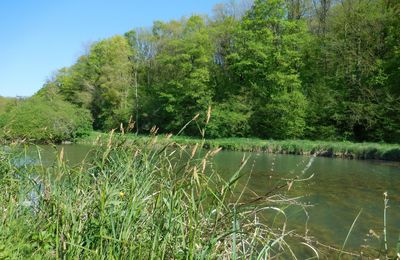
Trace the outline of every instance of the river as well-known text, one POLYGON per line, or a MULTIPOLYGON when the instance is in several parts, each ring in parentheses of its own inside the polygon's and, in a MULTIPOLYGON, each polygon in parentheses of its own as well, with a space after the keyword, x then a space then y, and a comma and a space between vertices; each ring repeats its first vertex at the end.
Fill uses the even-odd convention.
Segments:
MULTIPOLYGON (((289 197, 301 196, 300 201, 306 205, 306 212, 302 207, 296 206, 290 207, 286 210, 288 217, 289 228, 293 229, 300 233, 304 233, 306 220, 309 228, 309 234, 319 241, 324 243, 341 247, 352 224, 358 213, 362 211, 350 235, 346 248, 356 249, 364 245, 380 246, 380 242, 372 235, 371 231, 381 236, 383 232, 383 226, 384 192, 388 192, 387 227, 389 246, 393 248, 396 244, 400 233, 400 163, 383 161, 372 161, 337 159, 318 157, 314 158, 304 156, 280 155, 261 153, 249 153, 222 151, 213 159, 213 167, 222 175, 228 179, 239 167, 244 155, 250 158, 243 172, 247 174, 241 179, 240 185, 246 185, 252 191, 244 194, 243 201, 255 199, 256 194, 264 194, 285 182, 282 178, 292 179, 296 176, 303 178, 313 177, 306 181, 294 182, 289 192, 287 187, 283 187, 281 191, 289 197)), ((64 148, 65 158, 72 164, 79 163, 92 147, 87 145, 65 145, 57 146, 57 150, 64 148)), ((41 153, 42 160, 46 163, 54 160, 54 147, 42 146, 41 153)))

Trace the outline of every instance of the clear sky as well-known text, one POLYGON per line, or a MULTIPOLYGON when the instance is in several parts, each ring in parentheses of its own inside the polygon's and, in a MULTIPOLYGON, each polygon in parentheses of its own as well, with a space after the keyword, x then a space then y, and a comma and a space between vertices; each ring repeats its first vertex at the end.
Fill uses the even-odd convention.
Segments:
POLYGON ((84 47, 97 40, 118 34, 122 34, 129 30, 134 28, 151 26, 153 21, 158 20, 168 21, 193 14, 206 14, 210 13, 214 5, 225 1, 221 0, 74 0, 5 0, 0 2, 0 96, 30 96, 40 89, 47 78, 59 68, 72 65, 83 52, 84 47))

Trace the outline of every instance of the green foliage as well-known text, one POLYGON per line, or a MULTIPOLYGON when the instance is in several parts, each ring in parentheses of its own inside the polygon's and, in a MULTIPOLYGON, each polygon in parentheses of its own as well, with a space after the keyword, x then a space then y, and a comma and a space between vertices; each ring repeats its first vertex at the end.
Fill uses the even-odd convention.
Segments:
POLYGON ((305 125, 305 113, 307 104, 303 95, 299 91, 294 91, 289 93, 285 93, 272 97, 269 102, 257 110, 252 116, 251 121, 254 131, 258 136, 279 139, 289 138, 290 139, 302 137, 304 133, 305 125))
MULTIPOLYGON (((154 109, 157 109, 157 116, 154 123, 161 126, 168 131, 175 131, 181 127, 198 113, 204 113, 211 103, 212 93, 209 86, 210 78, 209 64, 211 63, 212 55, 211 42, 207 32, 206 24, 203 18, 198 16, 193 16, 186 20, 176 21, 166 24, 161 22, 156 24, 154 28, 154 35, 158 38, 159 46, 155 59, 156 65, 157 75, 155 75, 153 93, 155 97, 154 109)), ((186 130, 188 134, 197 134, 199 131, 191 126, 186 130)))
POLYGON ((244 137, 249 135, 250 131, 249 119, 250 117, 250 111, 247 105, 241 102, 244 100, 236 99, 232 98, 225 103, 215 104, 212 110, 212 115, 209 124, 207 125, 206 134, 208 137, 215 138, 219 138, 228 136, 235 137, 244 137))
MULTIPOLYGON (((119 129, 121 122, 125 125, 132 119, 135 123, 135 132, 146 132, 156 125, 161 132, 177 132, 196 115, 200 115, 198 122, 204 122, 204 116, 209 106, 213 106, 213 113, 207 134, 212 137, 251 136, 276 139, 295 138, 387 142, 400 142, 400 92, 398 86, 400 71, 400 45, 399 41, 400 9, 398 1, 384 0, 361 1, 357 0, 332 1, 318 0, 311 2, 307 0, 259 0, 253 1, 237 0, 215 6, 213 17, 194 15, 190 17, 168 22, 155 21, 151 29, 138 29, 94 43, 70 68, 62 68, 47 85, 52 85, 65 101, 91 111, 94 122, 93 127, 97 130, 119 129)), ((184 135, 199 136, 199 124, 189 124, 184 130, 184 135)), ((0 112, 5 109, 0 100, 0 112)))
POLYGON ((109 39, 103 40, 92 45, 88 54, 80 57, 76 64, 70 68, 60 70, 51 84, 56 85, 59 89, 59 93, 63 96, 66 101, 91 110, 94 121, 94 127, 97 129, 107 130, 119 127, 120 123, 127 123, 133 112, 132 91, 132 76, 133 66, 129 59, 132 55, 132 50, 125 37, 120 36, 116 36, 109 39))
POLYGON ((87 110, 78 108, 62 100, 57 96, 52 94, 46 95, 39 94, 24 101, 21 101, 7 113, 0 115, 0 119, 1 137, 9 140, 22 139, 26 139, 30 141, 43 142, 60 142, 66 140, 72 140, 89 132, 92 128, 91 124, 92 122, 90 114, 87 110))
POLYGON ((17 101, 17 100, 13 98, 9 98, 0 96, 0 115, 9 111, 12 105, 16 103, 17 101))
POLYGON ((131 53, 130 47, 126 39, 120 35, 115 37, 101 41, 92 46, 88 59, 89 66, 96 68, 96 78, 91 109, 94 117, 94 126, 99 129, 108 130, 119 126, 119 124, 128 122, 133 109, 130 100, 132 93, 132 65, 129 60, 131 53))
POLYGON ((242 20, 240 28, 236 38, 235 52, 229 56, 231 68, 241 80, 246 88, 253 96, 253 107, 254 113, 251 119, 253 133, 257 136, 275 138, 287 138, 302 137, 305 126, 305 117, 306 101, 301 91, 302 86, 299 77, 299 69, 302 64, 301 60, 302 56, 301 49, 307 39, 306 28, 302 22, 285 19, 284 1, 256 1, 253 7, 242 20))
MULTIPOLYGON (((315 34, 316 44, 310 45, 307 71, 303 71, 307 87, 308 97, 313 108, 308 122, 312 131, 318 130, 320 125, 344 139, 382 141, 399 141, 397 131, 400 126, 398 119, 393 113, 398 108, 399 93, 393 90, 396 83, 388 79, 394 79, 393 74, 396 68, 384 64, 392 64, 392 60, 388 58, 396 55, 394 50, 397 43, 391 40, 394 32, 391 28, 398 18, 398 5, 391 1, 361 1, 347 0, 340 3, 326 8, 330 11, 325 14, 322 33, 315 34)), ((313 136, 322 137, 317 131, 313 136)))
POLYGON ((0 258, 56 258, 69 259, 82 258, 99 259, 103 258, 118 259, 227 259, 233 254, 240 258, 266 258, 275 256, 290 257, 294 246, 301 246, 302 239, 286 239, 290 235, 280 231, 287 225, 275 222, 268 226, 262 223, 260 215, 266 210, 277 219, 281 219, 285 209, 292 203, 283 202, 277 205, 266 200, 243 203, 235 202, 238 180, 245 174, 241 171, 243 166, 233 173, 229 180, 225 180, 210 168, 211 161, 217 150, 207 154, 171 147, 172 142, 165 144, 158 144, 155 137, 151 137, 141 145, 125 144, 124 137, 108 138, 104 143, 98 143, 87 161, 73 167, 64 162, 62 154, 57 154, 58 160, 50 166, 38 165, 28 165, 20 166, 12 164, 17 160, 30 160, 16 153, 6 153, 0 150, 0 208, 1 212, 0 231, 0 258), (249 247, 237 246, 235 250, 233 245, 248 245, 249 247), (176 160, 183 162, 170 164, 176 160), (236 224, 232 230, 232 220, 236 224), (192 158, 186 157, 192 153, 192 158))
POLYGON ((59 92, 63 97, 67 101, 73 104, 89 109, 91 106, 91 93, 94 87, 92 84, 93 80, 93 73, 89 69, 87 56, 81 56, 78 60, 74 65, 69 68, 63 68, 58 71, 55 78, 52 83, 59 88, 59 92))

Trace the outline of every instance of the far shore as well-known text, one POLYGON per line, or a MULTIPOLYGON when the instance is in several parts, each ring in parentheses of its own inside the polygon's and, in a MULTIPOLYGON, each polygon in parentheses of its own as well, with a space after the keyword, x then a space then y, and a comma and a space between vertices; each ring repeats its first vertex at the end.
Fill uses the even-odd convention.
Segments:
MULTIPOLYGON (((165 135, 158 135, 157 137, 159 142, 164 143, 172 142, 176 145, 191 145, 202 144, 203 148, 207 149, 222 148, 223 150, 249 152, 263 152, 281 154, 306 155, 314 155, 326 157, 333 157, 351 159, 386 160, 391 161, 400 161, 400 144, 372 143, 359 143, 344 141, 325 141, 303 140, 265 140, 253 138, 235 138, 204 139, 182 136, 173 136, 169 138, 165 135)), ((77 143, 84 144, 94 144, 99 139, 107 139, 110 134, 98 132, 93 132, 88 136, 77 140, 77 143)), ((142 135, 126 134, 125 136, 129 142, 144 143, 149 141, 152 137, 142 135)))

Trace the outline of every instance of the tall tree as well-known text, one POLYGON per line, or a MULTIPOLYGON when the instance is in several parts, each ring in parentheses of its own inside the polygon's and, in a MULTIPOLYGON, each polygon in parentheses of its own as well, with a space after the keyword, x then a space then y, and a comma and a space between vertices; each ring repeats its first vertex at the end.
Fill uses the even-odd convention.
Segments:
POLYGON ((269 1, 257 0, 251 9, 243 19, 235 41, 236 52, 230 55, 230 66, 236 75, 236 81, 243 85, 252 96, 253 115, 251 119, 254 134, 262 137, 285 138, 302 137, 305 125, 305 115, 306 101, 302 92, 302 87, 299 75, 299 70, 302 65, 302 54, 301 49, 309 39, 304 22, 297 20, 288 20, 284 1, 278 0, 269 1), (283 110, 281 102, 286 105, 283 110))
POLYGON ((94 69, 95 73, 95 77, 91 83, 94 87, 93 92, 92 106, 91 107, 94 118, 94 124, 95 128, 105 130, 118 127, 120 123, 128 121, 133 112, 133 103, 131 98, 132 94, 132 74, 133 66, 129 59, 132 55, 132 51, 126 39, 121 36, 116 36, 109 39, 101 41, 93 45, 88 56, 88 66, 94 69))
POLYGON ((384 69, 382 59, 386 50, 385 21, 385 11, 383 11, 382 1, 366 1, 344 0, 339 4, 334 6, 331 14, 328 18, 326 54, 328 58, 328 77, 331 87, 338 91, 337 102, 336 119, 338 127, 344 137, 357 140, 378 140, 382 138, 377 132, 382 127, 380 119, 386 102, 385 97, 387 93, 387 74, 384 69))
MULTIPOLYGON (((193 16, 188 19, 180 21, 174 21, 167 24, 159 22, 153 27, 153 32, 158 41, 157 46, 157 53, 155 58, 156 66, 156 73, 154 81, 153 94, 156 98, 156 106, 154 109, 155 120, 160 127, 164 126, 164 130, 171 131, 179 129, 181 127, 198 113, 205 113, 209 104, 211 103, 212 93, 209 86, 210 80, 210 76, 209 65, 212 60, 212 47, 204 18, 199 16, 193 16)), ((196 134, 197 128, 190 125, 186 132, 188 134, 196 134)))
MULTIPOLYGON (((155 125, 159 126, 161 131, 177 131, 198 113, 203 114, 211 104, 213 113, 207 132, 209 137, 240 136, 252 135, 270 138, 295 138, 342 139, 398 142, 400 138, 400 78, 400 45, 399 41, 400 11, 399 1, 391 0, 255 0, 231 0, 215 7, 212 18, 196 16, 168 22, 155 22, 152 28, 132 30, 121 36, 116 36, 96 43, 71 67, 61 69, 50 82, 66 101, 91 110, 95 128, 103 130, 117 127, 134 115, 142 130, 148 129, 155 125)), ((196 123, 186 128, 185 134, 194 135, 198 133, 196 123)))

